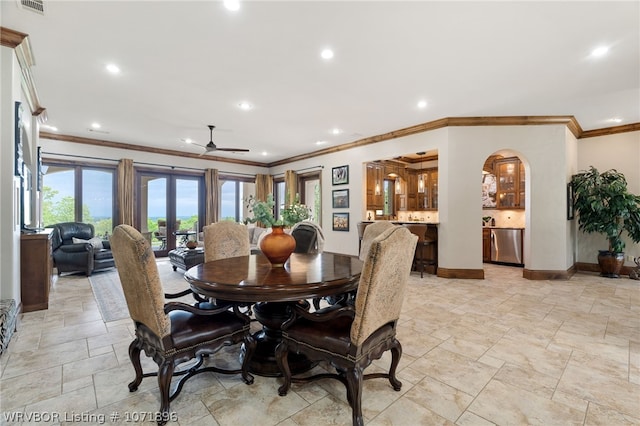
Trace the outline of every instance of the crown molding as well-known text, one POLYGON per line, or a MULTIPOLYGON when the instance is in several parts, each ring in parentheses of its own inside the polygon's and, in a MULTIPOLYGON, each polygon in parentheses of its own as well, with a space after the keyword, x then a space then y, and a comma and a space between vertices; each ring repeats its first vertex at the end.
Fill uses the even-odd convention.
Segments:
POLYGON ((252 161, 239 160, 208 155, 207 156, 175 150, 160 148, 156 148, 132 144, 95 139, 40 131, 40 138, 45 139, 89 145, 137 151, 180 157, 222 162, 261 167, 266 167, 266 164, 252 161))
POLYGON ((21 70, 21 86, 26 98, 31 114, 36 117, 40 124, 47 122, 47 114, 46 109, 41 105, 31 69, 35 63, 28 35, 23 33, 6 28, 0 26, 0 45, 13 48, 21 70))
POLYGON ((452 117, 440 119, 412 126, 333 147, 318 150, 270 163, 265 163, 212 156, 206 156, 174 150, 148 147, 139 145, 44 132, 40 131, 40 137, 45 139, 123 149, 200 159, 268 168, 338 152, 411 135, 448 127, 463 126, 510 126, 545 125, 565 125, 577 139, 637 131, 640 130, 640 123, 619 126, 607 128, 583 131, 574 116, 486 116, 484 117, 452 117))

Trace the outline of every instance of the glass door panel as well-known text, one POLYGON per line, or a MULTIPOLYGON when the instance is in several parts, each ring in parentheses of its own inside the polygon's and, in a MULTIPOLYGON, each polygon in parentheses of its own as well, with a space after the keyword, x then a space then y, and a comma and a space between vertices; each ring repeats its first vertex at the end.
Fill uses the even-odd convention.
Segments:
POLYGON ((188 240, 197 241, 197 233, 200 228, 198 221, 200 208, 199 183, 199 179, 180 178, 176 178, 175 193, 176 227, 177 233, 174 244, 177 246, 185 246, 188 240))
MULTIPOLYGON (((140 204, 139 208, 140 226, 140 231, 147 239, 150 243, 154 251, 158 254, 166 254, 168 250, 169 235, 173 235, 173 229, 169 229, 167 222, 168 212, 167 193, 168 181, 167 177, 152 175, 140 175, 140 204)), ((175 242, 171 245, 175 246, 175 242)))
POLYGON ((84 169, 82 173, 82 222, 93 224, 95 229, 95 235, 107 237, 112 232, 113 226, 113 189, 114 183, 113 176, 113 172, 100 170, 84 169))

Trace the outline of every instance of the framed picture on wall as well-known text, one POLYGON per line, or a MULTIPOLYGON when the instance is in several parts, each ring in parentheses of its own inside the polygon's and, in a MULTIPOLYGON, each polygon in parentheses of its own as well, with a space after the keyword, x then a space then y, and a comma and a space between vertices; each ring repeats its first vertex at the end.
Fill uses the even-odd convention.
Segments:
POLYGON ((573 186, 571 182, 570 182, 568 183, 567 184, 567 220, 573 220, 575 212, 574 207, 574 197, 573 186))
POLYGON ((332 184, 337 185, 348 184, 349 180, 348 165, 341 166, 332 168, 332 184))
POLYGON ((349 231, 349 213, 333 213, 333 230, 336 231, 349 231))
POLYGON ((342 189, 340 190, 332 190, 332 202, 333 200, 332 207, 335 208, 349 208, 349 189, 342 189))

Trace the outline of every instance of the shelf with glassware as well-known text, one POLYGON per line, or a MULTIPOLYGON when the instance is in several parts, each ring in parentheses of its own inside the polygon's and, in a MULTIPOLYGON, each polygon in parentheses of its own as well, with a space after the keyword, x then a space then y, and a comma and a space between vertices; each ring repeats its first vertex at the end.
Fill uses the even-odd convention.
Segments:
POLYGON ((400 210, 409 211, 438 211, 438 168, 431 168, 421 170, 407 170, 406 189, 405 193, 400 196, 400 210), (406 205, 405 210, 401 207, 406 205), (406 202, 402 199, 405 198, 406 202))
POLYGON ((384 207, 383 184, 384 176, 384 167, 382 163, 366 163, 366 183, 367 205, 367 210, 382 210, 384 207))

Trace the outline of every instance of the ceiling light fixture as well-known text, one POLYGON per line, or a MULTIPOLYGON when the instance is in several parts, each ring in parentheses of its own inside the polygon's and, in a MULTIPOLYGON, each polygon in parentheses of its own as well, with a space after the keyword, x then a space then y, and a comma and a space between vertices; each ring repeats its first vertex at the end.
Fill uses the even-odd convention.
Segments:
POLYGON ((224 5, 227 10, 232 11, 234 12, 239 10, 240 8, 240 4, 239 0, 224 0, 224 5))
POLYGON ((599 47, 598 47, 591 52, 591 56, 596 57, 601 57, 607 54, 609 49, 607 46, 601 46, 599 47))
POLYGON ((320 141, 316 141, 315 144, 318 145, 323 145, 328 143, 327 141, 323 140, 318 140, 320 141))
POLYGON ((334 57, 334 53, 332 49, 326 48, 327 49, 323 49, 321 53, 321 57, 326 60, 332 59, 334 57))
POLYGON ((615 117, 617 118, 612 118, 608 121, 615 123, 621 123, 623 119, 615 117))
POLYGON ((91 127, 94 129, 100 129, 101 127, 101 125, 99 123, 95 122, 91 124, 91 127))
POLYGON ((333 128, 331 131, 331 132, 333 135, 337 135, 342 133, 342 130, 338 128, 333 128))
POLYGON ((417 107, 421 109, 423 109, 427 107, 427 101, 423 100, 421 100, 417 103, 417 107))
POLYGON ((420 172, 418 178, 418 193, 424 193, 425 191, 425 187, 424 176, 422 172, 422 162, 423 158, 421 157, 425 155, 425 152, 419 152, 416 154, 420 156, 420 172))
POLYGON ((109 73, 114 74, 118 74, 120 73, 120 69, 117 65, 113 64, 107 64, 106 67, 106 69, 109 73))
POLYGON ((397 171, 395 179, 395 194, 399 195, 402 194, 402 187, 401 178, 399 172, 399 163, 397 163, 397 171))
POLYGON ((247 111, 253 109, 253 105, 251 103, 247 102, 240 102, 238 105, 240 109, 247 111))

